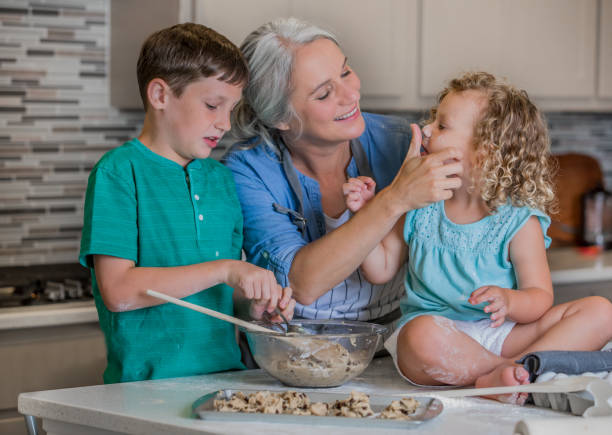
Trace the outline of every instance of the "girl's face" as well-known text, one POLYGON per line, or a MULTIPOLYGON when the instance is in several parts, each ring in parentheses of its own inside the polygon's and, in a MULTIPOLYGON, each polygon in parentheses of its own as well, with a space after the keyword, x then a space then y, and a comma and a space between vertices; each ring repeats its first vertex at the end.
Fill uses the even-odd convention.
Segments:
POLYGON ((426 125, 423 129, 423 147, 426 153, 435 153, 451 146, 461 151, 461 160, 464 164, 464 175, 469 176, 472 166, 472 160, 474 149, 474 128, 481 116, 486 103, 485 95, 482 91, 469 90, 460 92, 450 91, 438 105, 435 118, 432 123, 426 125))
POLYGON ((297 48, 292 75, 292 83, 293 91, 289 100, 302 122, 294 120, 278 127, 295 134, 301 133, 300 139, 312 144, 327 145, 334 145, 360 136, 366 127, 359 108, 360 92, 360 80, 347 64, 347 59, 335 43, 327 39, 321 38, 297 48))

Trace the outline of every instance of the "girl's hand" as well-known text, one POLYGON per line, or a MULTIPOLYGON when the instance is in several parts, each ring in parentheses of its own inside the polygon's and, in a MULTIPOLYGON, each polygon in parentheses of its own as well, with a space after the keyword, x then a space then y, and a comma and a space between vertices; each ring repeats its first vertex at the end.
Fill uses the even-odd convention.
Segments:
MULTIPOLYGON (((292 290, 290 287, 281 288, 278 298, 278 308, 287 319, 287 320, 291 320, 293 317, 296 301, 292 297, 292 290)), ((262 317, 265 311, 271 312, 268 310, 269 301, 265 300, 253 300, 251 303, 249 313, 251 318, 259 321, 262 317)), ((280 323, 284 320, 278 315, 270 315, 270 321, 274 323, 280 323)), ((276 306, 271 309, 274 310, 276 306)))
POLYGON ((360 176, 356 178, 350 178, 347 182, 343 184, 343 193, 345 196, 346 205, 349 210, 354 213, 361 209, 365 203, 374 197, 376 184, 372 178, 364 176, 360 176))
POLYGON ((468 302, 474 305, 477 305, 483 302, 489 302, 489 304, 484 307, 484 312, 491 313, 490 317, 491 321, 491 327, 497 327, 503 324, 510 311, 509 307, 510 303, 510 292, 511 290, 494 286, 483 286, 474 291, 468 300, 468 302))

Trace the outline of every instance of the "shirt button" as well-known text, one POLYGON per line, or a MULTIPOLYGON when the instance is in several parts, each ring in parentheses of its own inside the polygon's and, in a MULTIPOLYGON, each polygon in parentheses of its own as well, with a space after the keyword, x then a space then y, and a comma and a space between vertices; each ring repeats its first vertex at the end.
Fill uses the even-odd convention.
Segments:
POLYGON ((201 213, 198 217, 199 220, 202 221, 203 221, 204 218, 202 214, 201 213))
POLYGON ((197 202, 200 198, 199 195, 195 194, 194 197, 197 202))

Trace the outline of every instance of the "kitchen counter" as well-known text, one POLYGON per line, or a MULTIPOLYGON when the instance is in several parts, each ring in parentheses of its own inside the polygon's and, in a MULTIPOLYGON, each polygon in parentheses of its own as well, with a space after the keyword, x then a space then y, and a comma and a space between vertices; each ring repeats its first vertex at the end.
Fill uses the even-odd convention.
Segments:
POLYGON ((579 248, 572 247, 568 248, 555 248, 549 249, 547 253, 553 284, 560 284, 583 283, 603 281, 612 281, 612 251, 605 251, 597 253, 591 253, 587 250, 582 250, 579 248))
POLYGON ((95 305, 93 300, 79 301, 39 305, 4 308, 0 308, 0 330, 55 326, 98 322, 98 317, 95 305))
MULTIPOLYGON (((313 434, 313 426, 295 424, 227 422, 198 420, 191 415, 192 402, 204 395, 222 388, 286 390, 287 388, 261 370, 250 370, 202 376, 95 386, 19 394, 19 413, 43 418, 43 424, 47 431, 56 435, 69 434, 165 434, 273 434, 278 433, 313 434)), ((512 434, 516 423, 524 419, 548 419, 552 421, 582 422, 583 418, 546 409, 527 406, 521 407, 478 398, 441 398, 444 404, 444 410, 439 416, 411 430, 411 434, 440 434, 469 435, 481 433, 494 434, 512 434)), ((409 393, 420 394, 425 390, 410 385, 399 378, 390 358, 381 358, 373 361, 365 372, 349 383, 337 388, 311 390, 348 393, 353 389, 371 394, 398 395, 409 393)), ((362 427, 321 426, 321 430, 326 430, 338 434, 370 434, 374 432, 365 421, 362 427)), ((401 432, 385 429, 384 433, 401 432)))

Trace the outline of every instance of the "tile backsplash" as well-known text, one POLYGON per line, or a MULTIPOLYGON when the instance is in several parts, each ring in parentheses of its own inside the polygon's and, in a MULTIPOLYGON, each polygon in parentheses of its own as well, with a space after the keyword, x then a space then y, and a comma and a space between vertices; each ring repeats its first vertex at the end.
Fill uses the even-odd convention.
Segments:
MULTIPOLYGON (((0 6, 0 266, 76 263, 78 255, 84 195, 89 171, 102 154, 137 134, 142 123, 143 113, 139 111, 120 111, 109 105, 108 63, 110 0, 3 0, 0 6)), ((608 186, 612 187, 612 113, 547 113, 554 152, 578 151, 594 155, 600 160, 606 176, 608 186)), ((419 122, 423 116, 420 112, 394 113, 419 122)), ((216 158, 224 150, 216 150, 216 158)))
POLYGON ((89 171, 101 155, 134 135, 142 121, 142 112, 122 112, 110 107, 107 72, 109 37, 109 0, 61 0, 51 1, 3 0, 0 10, 0 229, 0 266, 77 262, 84 195, 89 171))

